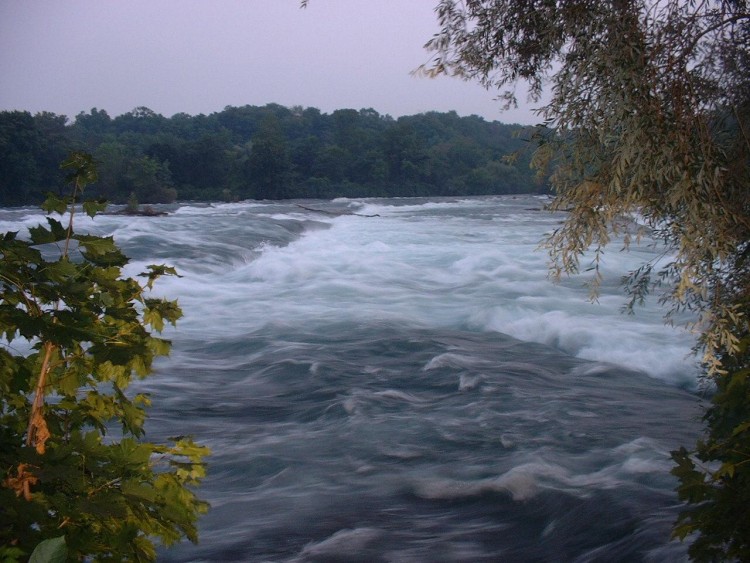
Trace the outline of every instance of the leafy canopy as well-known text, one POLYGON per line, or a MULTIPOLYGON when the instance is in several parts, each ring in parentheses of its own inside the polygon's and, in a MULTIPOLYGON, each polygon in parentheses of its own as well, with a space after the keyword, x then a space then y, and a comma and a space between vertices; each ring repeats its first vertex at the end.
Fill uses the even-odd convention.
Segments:
MULTIPOLYGON (((176 437, 168 446, 142 441, 149 396, 127 392, 133 377, 147 377, 155 357, 169 354, 170 342, 153 335, 182 316, 176 302, 149 296, 148 291, 159 276, 176 273, 167 266, 152 266, 144 273, 145 285, 121 274, 127 260, 111 238, 76 233, 73 227, 77 200, 85 186, 97 180, 97 170, 90 155, 75 152, 62 166, 68 172, 73 194, 67 198, 49 197, 43 207, 50 214, 46 224, 29 229, 28 238, 9 231, 0 238, 0 560, 52 557, 67 553, 68 559, 155 560, 155 539, 167 545, 186 537, 197 542, 196 519, 208 506, 190 490, 206 473, 202 459, 209 451, 186 437, 176 437)), ((105 207, 101 202, 87 201, 79 207, 92 218, 105 207)))
POLYGON ((556 276, 578 271, 582 257, 593 255, 594 289, 599 280, 599 263, 606 246, 615 239, 627 247, 647 232, 666 243, 667 264, 647 263, 624 279, 633 306, 657 288, 668 305, 668 320, 686 312, 697 335, 708 379, 717 389, 706 415, 708 434, 692 454, 684 449, 674 454, 681 498, 694 506, 683 512, 675 532, 681 539, 698 532, 690 554, 699 561, 725 557, 750 560, 750 402, 748 340, 750 333, 750 160, 750 14, 746 0, 689 1, 677 0, 439 0, 436 10, 441 29, 426 45, 434 58, 420 70, 429 76, 449 74, 499 89, 506 105, 517 104, 517 87, 526 85, 530 100, 540 104, 535 165, 553 171, 552 182, 556 195, 552 209, 568 211, 566 221, 547 240, 556 276), (641 228, 631 220, 639 216, 641 228))

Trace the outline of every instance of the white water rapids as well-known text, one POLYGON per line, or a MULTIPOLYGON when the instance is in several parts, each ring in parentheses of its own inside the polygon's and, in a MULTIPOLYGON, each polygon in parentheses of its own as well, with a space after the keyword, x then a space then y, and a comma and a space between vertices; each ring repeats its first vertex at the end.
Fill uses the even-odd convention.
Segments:
MULTIPOLYGON (((133 261, 126 270, 134 276, 152 262, 174 265, 182 277, 159 280, 156 292, 179 300, 186 316, 165 334, 175 342, 172 356, 159 361, 155 375, 137 386, 154 395, 148 439, 188 433, 214 450, 201 494, 214 506, 201 523, 201 543, 163 551, 161 561, 683 561, 686 547, 668 539, 678 509, 668 451, 693 444, 700 431, 693 336, 662 323, 662 311, 652 302, 630 317, 619 312, 625 301, 619 277, 660 252, 645 246, 621 253, 614 243, 604 258, 605 281, 597 304, 589 301, 583 274, 554 285, 547 277, 548 257, 537 245, 563 218, 543 211, 545 199, 527 196, 452 199, 353 200, 286 202, 176 205, 166 217, 81 216, 76 229, 111 235, 133 261)), ((0 210, 0 230, 18 230, 44 220, 37 210, 0 210)))

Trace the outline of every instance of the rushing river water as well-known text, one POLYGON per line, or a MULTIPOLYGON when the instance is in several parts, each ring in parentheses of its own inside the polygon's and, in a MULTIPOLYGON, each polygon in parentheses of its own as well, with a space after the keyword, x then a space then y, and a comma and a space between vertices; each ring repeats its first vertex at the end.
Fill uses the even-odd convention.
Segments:
MULTIPOLYGON (((179 300, 186 316, 166 335, 174 341, 173 355, 158 362, 155 375, 137 386, 153 395, 147 438, 156 441, 170 435, 188 433, 212 449, 208 476, 199 492, 213 507, 201 521, 200 545, 183 544, 161 553, 160 561, 365 561, 370 562, 683 561, 687 547, 668 538, 679 507, 668 453, 681 445, 692 446, 701 428, 691 336, 662 324, 662 311, 652 304, 632 316, 619 314, 625 298, 618 286, 621 275, 658 251, 644 247, 622 254, 615 244, 606 256, 605 279, 598 305, 590 303, 581 277, 554 284, 547 278, 547 255, 536 246, 562 218, 542 211, 545 200, 531 196, 457 199, 344 200, 295 202, 178 205, 165 217, 101 216, 79 220, 78 229, 111 235, 133 260, 127 271, 135 275, 150 263, 174 264, 183 277, 160 280, 157 292, 179 300)), ((32 209, 0 210, 0 230, 36 225, 42 216, 32 209)))

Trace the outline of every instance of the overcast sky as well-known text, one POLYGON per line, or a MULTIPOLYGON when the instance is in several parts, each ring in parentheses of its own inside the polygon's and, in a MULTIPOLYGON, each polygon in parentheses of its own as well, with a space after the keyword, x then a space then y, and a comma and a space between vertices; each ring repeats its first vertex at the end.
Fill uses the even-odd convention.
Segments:
POLYGON ((371 108, 394 117, 430 111, 456 111, 463 116, 474 114, 508 123, 537 123, 535 115, 529 110, 501 112, 495 94, 478 85, 448 78, 431 79, 411 76, 410 72, 430 58, 423 45, 439 30, 434 11, 437 0, 311 0, 308 9, 300 9, 297 0, 0 0, 0 110, 49 111, 71 117, 95 107, 106 110, 113 117, 143 105, 168 117, 180 112, 192 114, 219 112, 226 106, 278 104, 316 107, 327 113, 344 108, 371 108))

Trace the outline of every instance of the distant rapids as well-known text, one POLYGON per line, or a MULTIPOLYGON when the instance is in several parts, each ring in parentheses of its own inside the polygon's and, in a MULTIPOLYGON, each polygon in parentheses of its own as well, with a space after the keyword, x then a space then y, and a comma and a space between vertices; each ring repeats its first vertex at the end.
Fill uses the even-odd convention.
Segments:
MULTIPOLYGON (((164 217, 99 216, 79 219, 78 229, 112 236, 132 260, 127 269, 133 276, 152 263, 174 265, 182 277, 159 280, 156 292, 179 300, 186 317, 165 335, 175 343, 171 357, 159 360, 154 376, 136 385, 153 396, 147 438, 156 441, 175 434, 190 434, 213 450, 201 494, 213 507, 200 523, 200 545, 185 543, 160 553, 159 561, 317 562, 686 561, 686 545, 670 540, 671 527, 679 510, 669 451, 693 444, 701 431, 692 336, 662 323, 662 311, 653 302, 630 317, 619 312, 626 299, 619 286, 620 276, 662 251, 645 245, 625 254, 615 243, 605 257, 605 281, 597 304, 589 302, 585 275, 554 284, 547 278, 548 256, 537 245, 563 218, 544 211, 544 198, 508 196, 452 199, 386 199, 174 205, 164 217)), ((30 209, 0 210, 0 230, 18 230, 44 220, 40 212, 30 209)))

